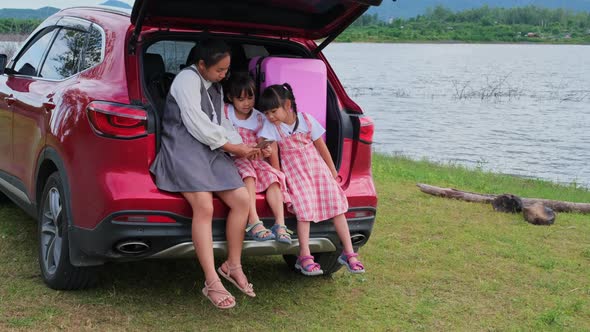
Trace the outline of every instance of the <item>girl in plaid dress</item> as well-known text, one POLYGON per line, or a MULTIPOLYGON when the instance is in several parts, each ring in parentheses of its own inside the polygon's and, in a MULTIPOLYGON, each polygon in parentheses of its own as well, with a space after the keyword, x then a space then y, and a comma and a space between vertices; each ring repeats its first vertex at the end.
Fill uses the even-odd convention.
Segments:
POLYGON ((324 128, 310 115, 297 111, 297 107, 291 86, 287 82, 282 85, 272 85, 267 88, 260 97, 259 108, 266 116, 268 121, 258 135, 262 138, 278 141, 281 170, 285 173, 291 198, 293 211, 297 217, 297 234, 300 246, 298 259, 295 268, 305 275, 312 276, 323 274, 320 265, 314 262, 314 257, 310 254, 309 243, 311 222, 319 222, 332 219, 337 233, 343 245, 343 253, 337 260, 353 273, 364 273, 364 268, 361 262, 357 259, 358 254, 354 253, 347 221, 344 214, 348 209, 348 204, 346 196, 337 181, 337 171, 322 136, 325 132, 324 128))
MULTIPOLYGON (((233 159, 250 195, 250 209, 246 231, 254 240, 259 241, 275 240, 281 243, 291 244, 291 232, 285 225, 283 203, 290 204, 290 199, 286 189, 285 176, 281 171, 271 166, 264 158, 269 158, 278 164, 278 157, 276 143, 273 143, 266 148, 262 150, 262 158, 248 158, 244 157, 233 159), (266 192, 265 197, 275 217, 275 224, 269 231, 260 220, 256 208, 256 193, 266 192)), ((225 88, 227 99, 230 103, 225 105, 225 115, 235 127, 245 144, 256 145, 259 139, 257 135, 266 120, 263 114, 254 109, 255 96, 255 81, 246 73, 238 73, 231 76, 225 88)))

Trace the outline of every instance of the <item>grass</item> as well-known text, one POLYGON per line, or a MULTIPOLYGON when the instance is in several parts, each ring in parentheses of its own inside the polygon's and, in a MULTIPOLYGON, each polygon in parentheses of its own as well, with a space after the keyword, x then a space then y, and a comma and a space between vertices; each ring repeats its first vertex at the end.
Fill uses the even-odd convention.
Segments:
POLYGON ((65 292, 49 290, 40 278, 36 254, 36 226, 32 220, 11 203, 0 204, 0 330, 168 330, 172 331, 217 330, 400 330, 590 330, 590 215, 559 213, 554 225, 547 227, 529 225, 518 215, 494 212, 490 206, 434 197, 421 193, 414 184, 418 182, 488 193, 512 193, 527 197, 540 197, 590 203, 590 192, 575 186, 560 186, 547 182, 496 175, 449 165, 444 166, 401 158, 376 155, 373 166, 379 201, 378 217, 371 239, 361 251, 368 273, 361 276, 353 276, 341 270, 329 278, 305 278, 291 273, 279 257, 247 257, 244 264, 258 294, 258 298, 250 299, 229 288, 237 296, 238 306, 227 312, 217 311, 200 293, 203 276, 194 260, 158 261, 114 264, 104 267, 100 286, 92 290, 65 292))

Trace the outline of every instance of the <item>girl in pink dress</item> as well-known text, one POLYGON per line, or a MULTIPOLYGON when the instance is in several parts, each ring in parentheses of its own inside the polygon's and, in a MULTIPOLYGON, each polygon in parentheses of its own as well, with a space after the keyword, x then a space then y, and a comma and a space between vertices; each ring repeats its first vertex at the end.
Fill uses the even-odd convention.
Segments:
MULTIPOLYGON (((290 244, 292 232, 285 226, 283 203, 291 203, 286 189, 285 176, 281 171, 271 166, 264 158, 270 157, 271 160, 278 160, 276 143, 272 143, 266 148, 262 150, 263 158, 236 158, 234 161, 250 195, 250 209, 246 231, 255 241, 262 241, 275 240, 281 243, 290 244), (256 193, 266 192, 266 199, 275 217, 275 224, 269 231, 260 220, 256 208, 256 193)), ((227 99, 231 103, 225 105, 225 115, 232 123, 242 138, 244 143, 253 146, 260 140, 257 135, 266 121, 262 113, 254 109, 255 96, 255 81, 246 73, 235 73, 229 80, 225 90, 227 99)))
POLYGON ((323 274, 320 265, 314 261, 309 249, 310 227, 310 222, 319 222, 332 219, 337 233, 343 245, 343 251, 338 261, 347 267, 348 271, 355 273, 365 273, 364 267, 353 250, 348 225, 344 214, 348 209, 347 199, 342 189, 336 180, 337 172, 326 145, 322 138, 325 130, 312 116, 298 111, 291 86, 286 84, 269 86, 260 97, 259 108, 266 116, 268 121, 258 135, 261 137, 278 142, 281 169, 285 175, 291 198, 292 208, 297 218, 297 234, 299 242, 299 256, 295 266, 303 275, 313 276, 323 274))

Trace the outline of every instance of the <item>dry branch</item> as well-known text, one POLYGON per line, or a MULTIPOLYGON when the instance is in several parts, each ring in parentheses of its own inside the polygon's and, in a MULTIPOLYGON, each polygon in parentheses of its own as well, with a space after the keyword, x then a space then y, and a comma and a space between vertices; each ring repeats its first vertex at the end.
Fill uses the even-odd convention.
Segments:
MULTIPOLYGON (((457 199, 471 202, 486 203, 491 203, 498 195, 475 193, 463 191, 451 188, 445 188, 433 186, 426 184, 417 184, 421 191, 428 194, 438 196, 457 199)), ((562 201, 533 198, 521 198, 523 205, 526 206, 536 203, 541 203, 557 212, 567 212, 590 213, 590 203, 581 203, 562 201)))

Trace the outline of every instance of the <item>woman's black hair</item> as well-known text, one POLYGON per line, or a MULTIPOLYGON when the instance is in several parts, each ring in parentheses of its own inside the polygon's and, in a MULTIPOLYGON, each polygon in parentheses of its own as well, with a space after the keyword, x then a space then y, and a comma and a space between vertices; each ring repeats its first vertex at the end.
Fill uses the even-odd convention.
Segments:
POLYGON ((291 101, 293 111, 297 114, 297 108, 292 88, 288 83, 285 83, 281 85, 272 85, 266 88, 260 97, 258 103, 258 107, 259 111, 264 112, 283 106, 287 100, 291 101))
POLYGON ((231 50, 228 44, 222 40, 218 39, 205 39, 199 43, 198 47, 198 51, 196 52, 194 61, 197 65, 200 60, 204 60, 205 67, 210 67, 216 64, 221 60, 227 56, 231 54, 231 50))
MULTIPOLYGON (((256 87, 254 79, 246 72, 236 72, 231 75, 227 82, 224 86, 224 90, 226 97, 237 98, 241 97, 242 93, 245 92, 247 96, 256 96, 256 87)), ((231 102, 229 99, 226 101, 231 102)))

